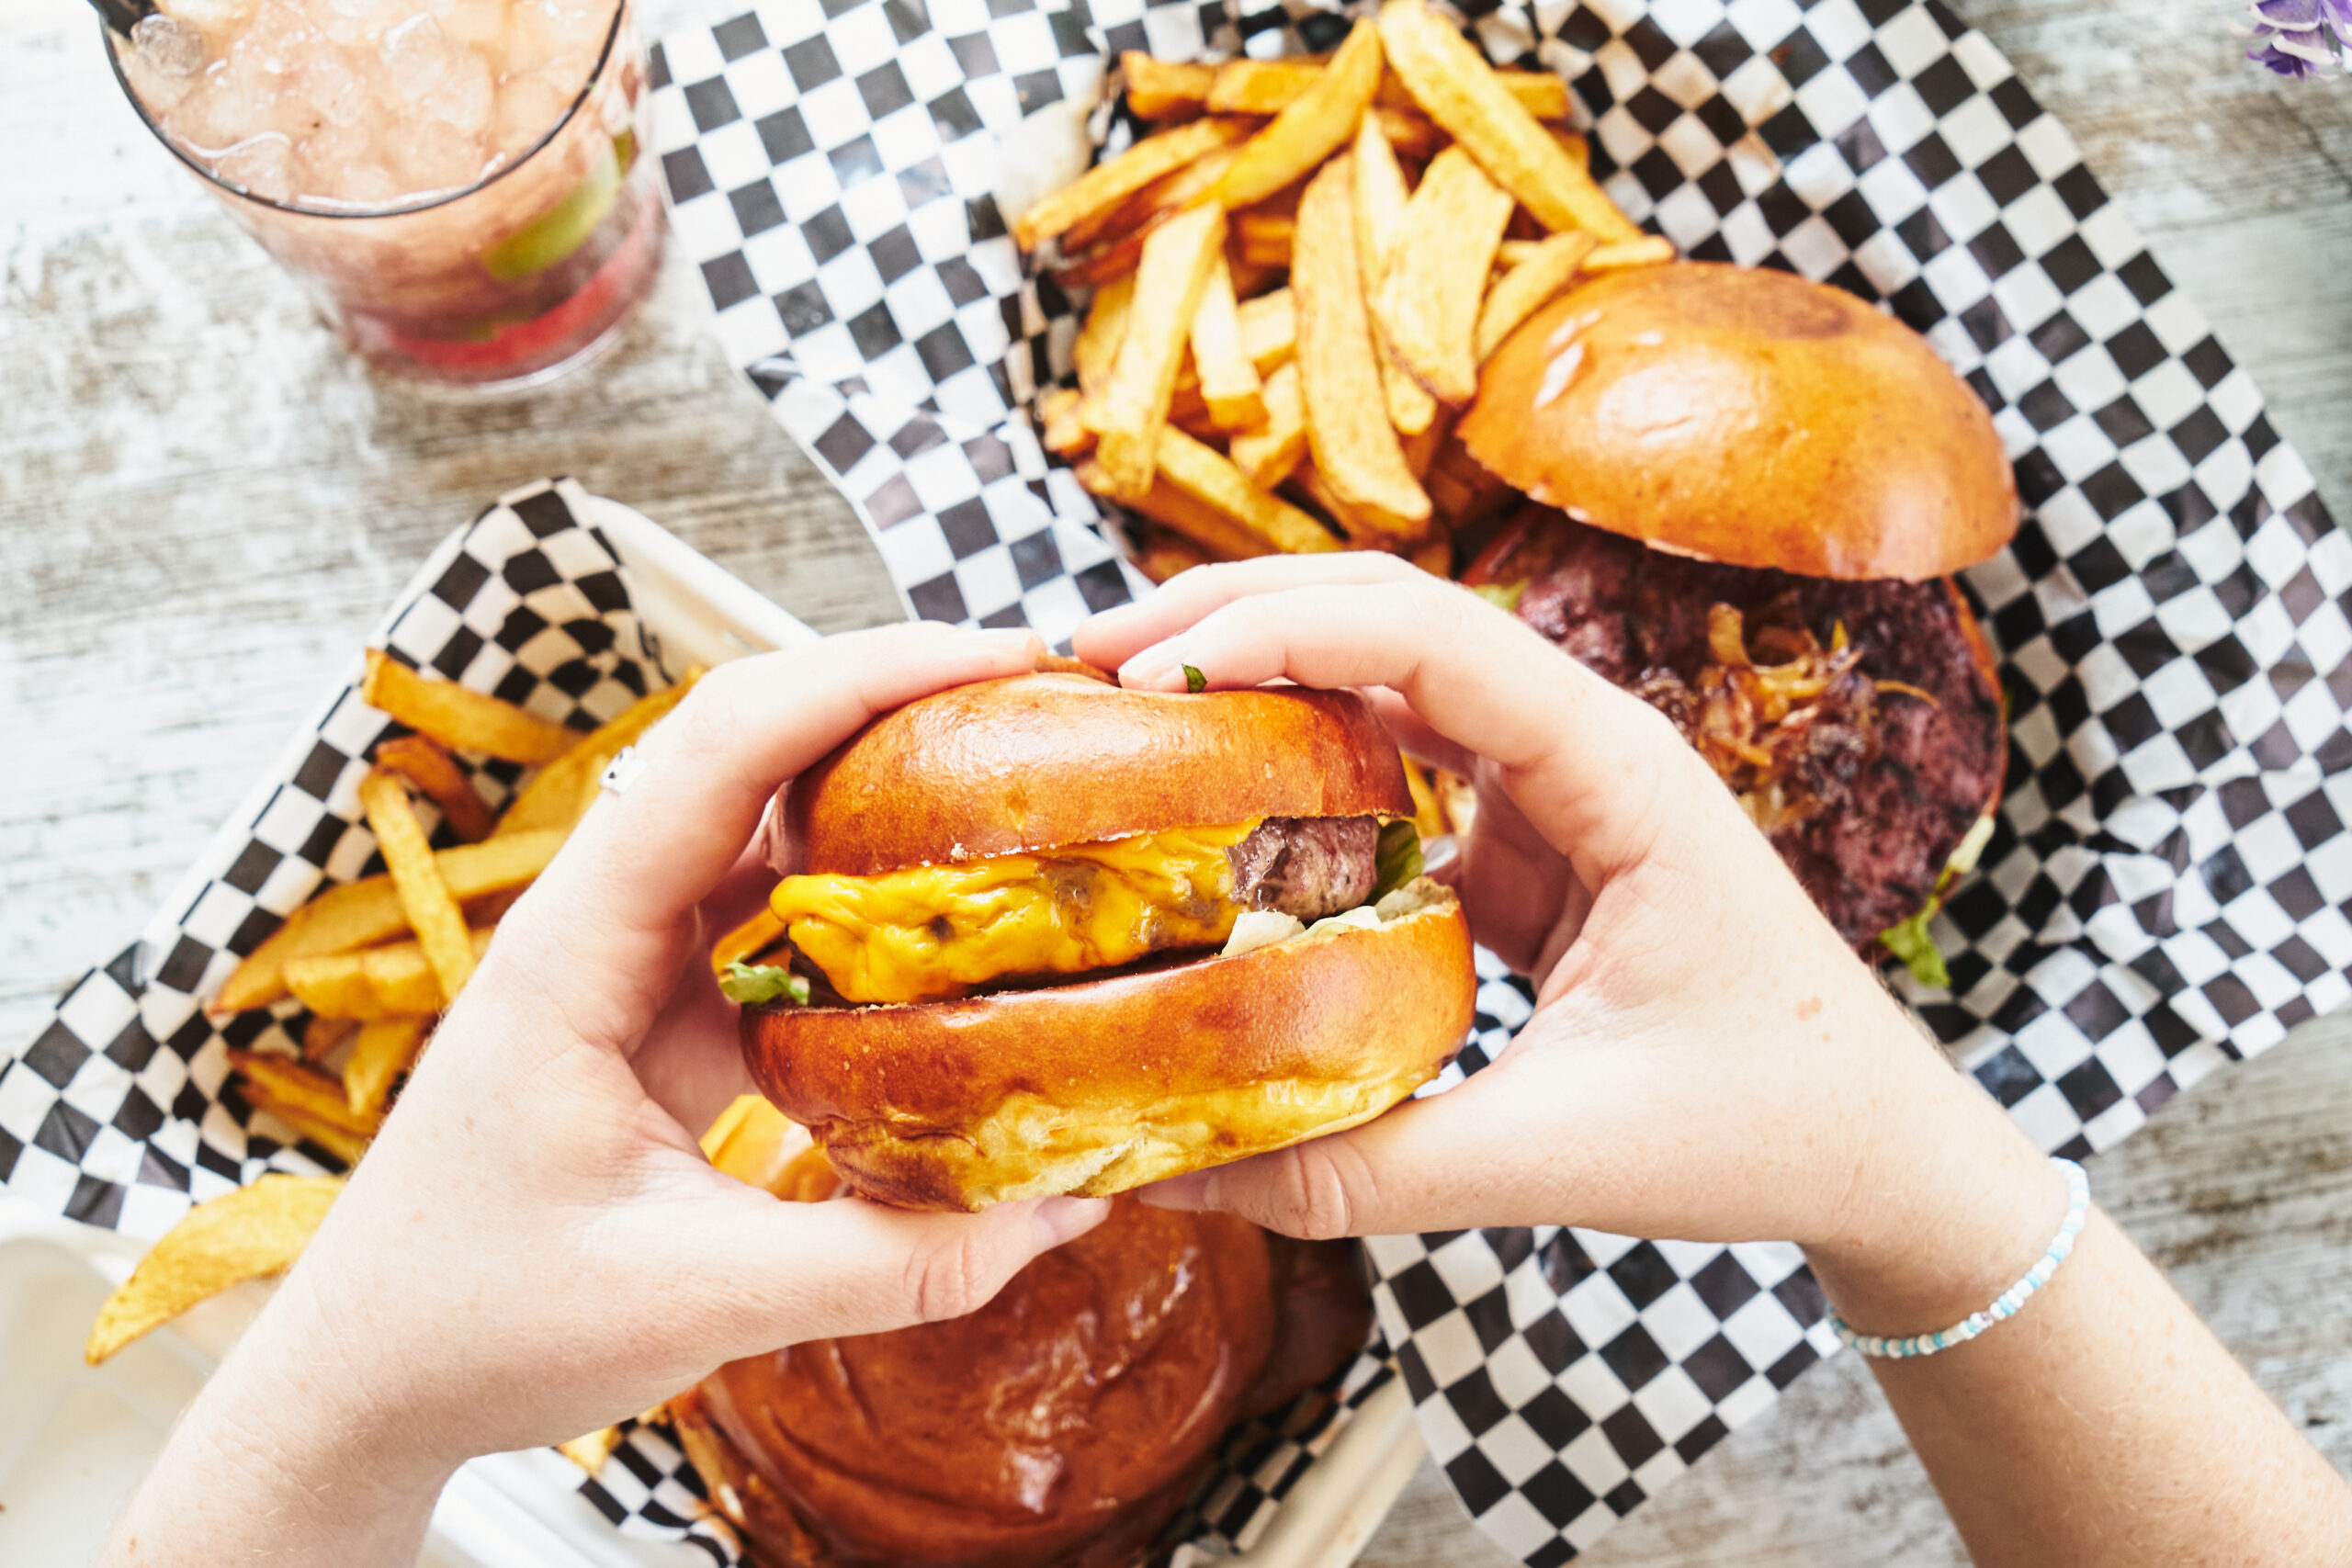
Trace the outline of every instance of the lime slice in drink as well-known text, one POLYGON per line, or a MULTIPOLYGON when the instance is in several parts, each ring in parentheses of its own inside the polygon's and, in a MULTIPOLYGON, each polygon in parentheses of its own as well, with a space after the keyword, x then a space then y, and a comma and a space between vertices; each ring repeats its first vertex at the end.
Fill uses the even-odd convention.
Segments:
POLYGON ((498 282, 513 281, 540 272, 564 260, 582 245, 611 210, 637 152, 633 130, 625 130, 612 140, 609 152, 596 158, 589 173, 552 207, 481 254, 484 270, 498 282))

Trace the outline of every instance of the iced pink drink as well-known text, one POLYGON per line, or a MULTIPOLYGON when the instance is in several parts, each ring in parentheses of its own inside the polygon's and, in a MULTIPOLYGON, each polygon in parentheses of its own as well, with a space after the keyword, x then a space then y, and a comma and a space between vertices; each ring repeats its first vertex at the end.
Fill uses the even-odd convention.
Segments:
POLYGON ((662 229, 650 158, 642 155, 642 64, 624 0, 165 0, 112 51, 129 92, 168 146, 209 179, 237 220, 307 286, 319 310, 354 349, 386 367, 446 380, 495 384, 528 379, 560 367, 608 336, 652 281, 662 229))

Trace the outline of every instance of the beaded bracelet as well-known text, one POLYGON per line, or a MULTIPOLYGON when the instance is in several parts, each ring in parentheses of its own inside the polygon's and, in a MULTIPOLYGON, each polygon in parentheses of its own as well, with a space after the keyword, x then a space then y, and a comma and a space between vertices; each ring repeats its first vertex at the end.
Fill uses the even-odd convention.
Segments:
POLYGON ((1939 1332, 1900 1338, 1857 1334, 1843 1319, 1833 1314, 1829 1321, 1838 1339, 1867 1357, 1891 1359, 1924 1357, 1968 1342, 2013 1314, 2046 1283, 2071 1251, 2086 1218, 2088 1201, 2087 1179, 2079 1163, 2057 1156, 2052 1162, 2066 1179, 2069 1196, 2065 1217, 2043 1257, 1986 1308, 1939 1332))

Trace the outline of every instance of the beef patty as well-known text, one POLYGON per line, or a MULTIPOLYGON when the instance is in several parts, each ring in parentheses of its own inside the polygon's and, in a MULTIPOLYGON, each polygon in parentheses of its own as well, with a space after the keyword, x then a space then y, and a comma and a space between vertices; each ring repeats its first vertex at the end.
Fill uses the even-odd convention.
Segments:
POLYGON ((1246 908, 1279 910, 1308 922, 1360 906, 1369 897, 1377 879, 1378 821, 1373 817, 1268 818, 1226 852, 1233 870, 1233 901, 1246 908))
MULTIPOLYGON (((1689 560, 1531 505, 1480 561, 1473 581, 1525 585, 1516 604, 1520 617, 1605 678, 1654 702, 1691 736, 1694 707, 1713 665, 1720 681, 1719 605, 1729 605, 1757 664, 1771 664, 1809 642, 1833 676, 1823 694, 1824 722, 1796 750, 1790 771, 1803 798, 1790 811, 1758 816, 1773 844, 1841 934, 1867 955, 1881 932, 1918 910, 1955 848, 1996 796, 2007 756, 1999 693, 1978 659, 1973 624, 1949 580, 1843 581, 1689 560), (1852 658, 1833 658, 1840 626, 1852 658)), ((1725 773, 1721 754, 1701 746, 1725 773)))

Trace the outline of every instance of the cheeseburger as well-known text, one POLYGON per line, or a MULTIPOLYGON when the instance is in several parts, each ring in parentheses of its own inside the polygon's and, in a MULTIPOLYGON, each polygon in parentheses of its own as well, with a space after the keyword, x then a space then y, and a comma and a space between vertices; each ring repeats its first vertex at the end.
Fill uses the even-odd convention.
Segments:
POLYGON ((1840 290, 1777 272, 1688 263, 1602 277, 1532 316, 1491 358, 1459 434, 1476 461, 1527 498, 1466 577, 1592 669, 1664 711, 1735 792, 1841 934, 1865 954, 1890 947, 1931 982, 1944 976, 1924 919, 1988 836, 2007 761, 2002 704, 1990 648, 1952 574, 1996 553, 2019 519, 2013 476, 1986 410, 1917 334, 1840 290))
POLYGON ((1281 688, 1192 694, 1127 692, 1093 674, 1056 671, 951 689, 884 716, 786 787, 771 841, 781 872, 766 915, 716 954, 742 1013, 741 1043, 752 1077, 775 1105, 812 1131, 845 1182, 864 1195, 905 1206, 959 1210, 1048 1193, 1107 1194, 1363 1122, 1435 1076, 1465 1036, 1475 987, 1466 922, 1452 892, 1420 875, 1411 797, 1395 744, 1355 694, 1281 688))

